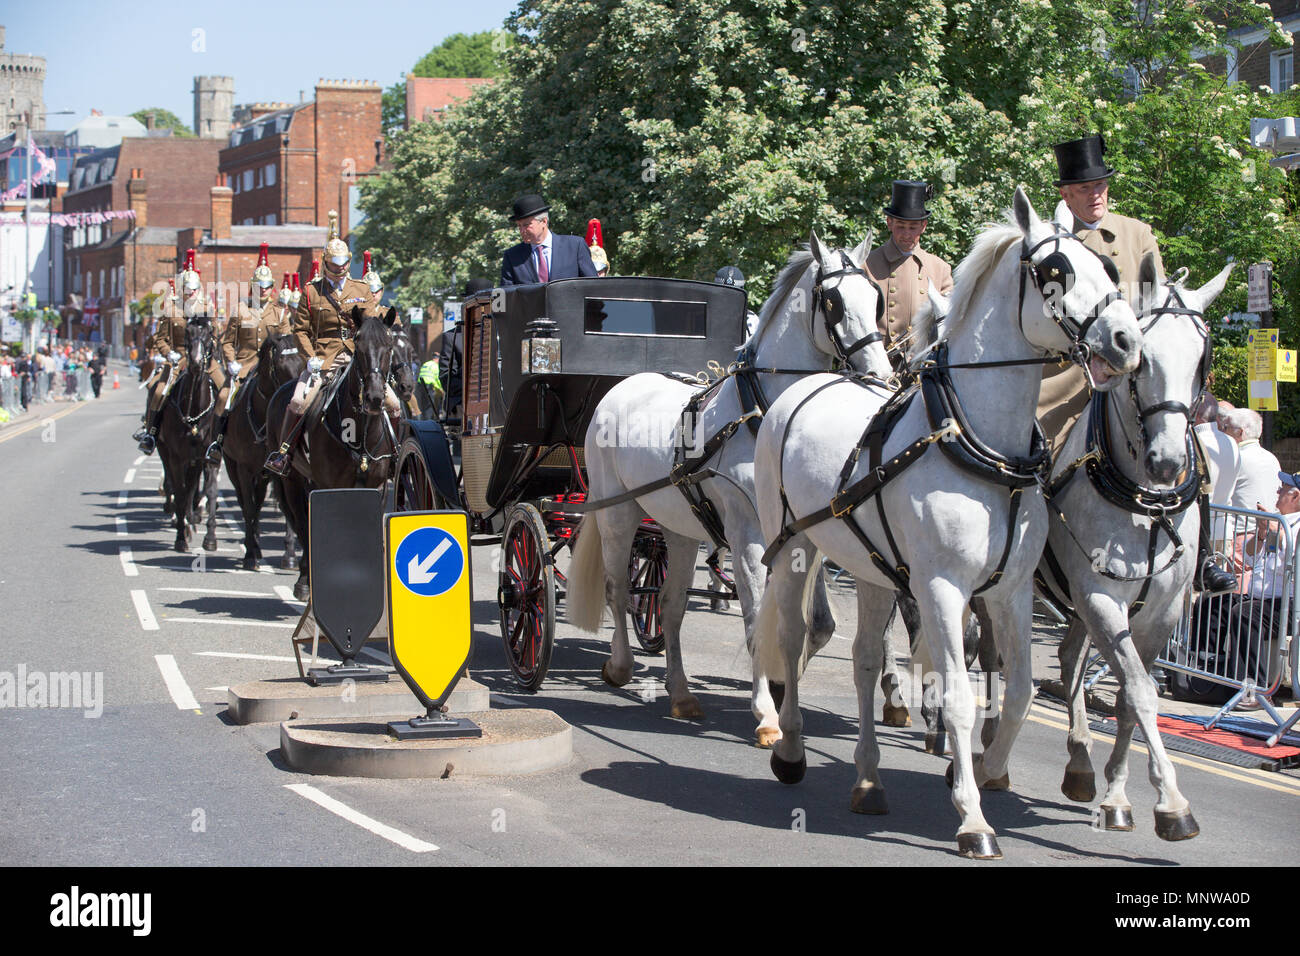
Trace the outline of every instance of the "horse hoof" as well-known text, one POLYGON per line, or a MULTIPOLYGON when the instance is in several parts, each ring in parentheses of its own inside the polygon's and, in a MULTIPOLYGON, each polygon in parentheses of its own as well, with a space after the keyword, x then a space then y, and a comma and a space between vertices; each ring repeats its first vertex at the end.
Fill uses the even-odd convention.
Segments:
POLYGON ((256 559, 250 558, 245 558, 242 562, 242 569, 246 571, 257 571, 258 567, 258 563, 256 559))
POLYGON ((783 682, 769 681, 769 692, 778 711, 782 707, 785 696, 785 685, 783 682))
POLYGON ((282 559, 279 566, 281 570, 298 570, 298 562, 296 558, 289 558, 287 557, 282 559))
POLYGON ((622 687, 629 683, 631 678, 630 674, 624 677, 616 677, 613 673, 610 667, 610 661, 607 660, 602 666, 601 673, 602 679, 608 684, 615 687, 622 687))
POLYGON ((1061 791, 1070 801, 1082 803, 1090 803, 1096 796, 1095 776, 1093 772, 1072 771, 1066 770, 1061 786, 1061 791))
POLYGON ((769 749, 778 741, 782 738, 782 732, 777 728, 763 727, 759 727, 756 732, 757 746, 761 749, 769 749))
POLYGON ((1191 839, 1199 834, 1199 827, 1189 809, 1175 812, 1155 810, 1156 833, 1159 838, 1168 841, 1177 841, 1191 839))
POLYGON ((218 549, 218 544, 216 539, 214 538, 209 539, 205 538, 202 544, 203 550, 209 552, 216 552, 218 549))
POLYGON ((701 706, 696 698, 689 695, 686 699, 673 703, 671 709, 671 716, 678 719, 695 720, 700 720, 704 718, 704 713, 701 706))
POLYGON ((296 600, 307 601, 310 597, 310 585, 306 582, 300 582, 294 585, 293 592, 296 600))
POLYGON ((789 762, 782 759, 774 750, 771 755, 770 764, 772 770, 777 779, 784 784, 791 785, 799 783, 803 778, 807 770, 806 756, 802 756, 798 762, 789 762))
POLYGON ((952 761, 949 760, 945 774, 945 782, 949 789, 952 789, 954 785, 954 765, 952 761))
POLYGON ((908 709, 904 706, 895 707, 887 702, 882 709, 882 722, 884 726, 901 728, 910 727, 912 722, 908 709))
POLYGON ((987 791, 1006 791, 1011 789, 1009 779, 1009 774, 1005 773, 999 777, 987 779, 980 785, 980 789, 987 791))
POLYGON ((958 835, 958 851, 961 856, 974 859, 989 860, 1002 859, 1002 855, 993 834, 985 833, 966 833, 958 835))
POLYGON ((888 814, 889 810, 883 786, 872 784, 862 784, 855 787, 851 795, 850 810, 855 813, 867 815, 883 815, 888 814))
POLYGON ((944 756, 946 749, 946 738, 945 734, 939 733, 927 733, 925 740, 925 751, 933 755, 941 757, 944 756))
POLYGON ((1123 831, 1131 831, 1135 829, 1130 806, 1118 807, 1102 806, 1102 822, 1104 830, 1123 831))
POLYGON ((188 554, 188 547, 184 542, 178 541, 173 546, 174 552, 182 554, 188 554))

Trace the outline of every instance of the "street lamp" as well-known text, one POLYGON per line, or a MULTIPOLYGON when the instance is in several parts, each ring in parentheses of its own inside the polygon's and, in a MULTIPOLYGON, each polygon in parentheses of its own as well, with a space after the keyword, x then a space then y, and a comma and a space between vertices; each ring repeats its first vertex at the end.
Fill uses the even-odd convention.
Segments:
MULTIPOLYGON (((23 309, 28 306, 32 290, 30 252, 30 217, 32 194, 31 148, 30 119, 32 112, 27 110, 22 112, 23 147, 25 156, 26 178, 26 199, 24 209, 25 231, 24 239, 25 245, 25 263, 24 280, 21 299, 23 309)), ((34 114, 44 116, 73 114, 74 110, 63 110, 34 114)), ((37 338, 34 324, 30 351, 35 353, 37 338)), ((52 234, 51 225, 47 222, 47 241, 52 234)))

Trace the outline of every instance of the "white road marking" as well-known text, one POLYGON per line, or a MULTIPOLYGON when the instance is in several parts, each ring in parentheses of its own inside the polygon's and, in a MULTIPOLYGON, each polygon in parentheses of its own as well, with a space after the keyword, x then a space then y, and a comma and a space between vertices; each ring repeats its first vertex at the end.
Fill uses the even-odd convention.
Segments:
POLYGON ((287 784, 286 788, 311 801, 332 813, 412 852, 421 853, 439 850, 437 846, 414 837, 365 815, 351 808, 310 785, 304 784, 287 784))
POLYGON ((124 484, 132 484, 136 475, 136 468, 129 468, 125 474, 123 481, 124 484))
POLYGON ((389 666, 393 666, 392 660, 386 653, 367 648, 363 648, 358 652, 358 656, 363 655, 377 662, 389 666))
POLYGON ((129 546, 123 545, 119 549, 119 557, 126 576, 131 577, 138 576, 139 572, 133 561, 131 550, 129 546))
POLYGON ((205 688, 205 690, 210 691, 221 692, 225 692, 229 691, 229 686, 217 686, 213 687, 205 688))
POLYGON ((206 652, 194 652, 196 656, 202 656, 265 661, 280 662, 295 662, 296 658, 284 656, 239 653, 227 652, 204 651, 206 652))
POLYGON ((200 711, 200 706, 182 675, 172 655, 155 655, 155 659, 168 690, 178 709, 200 711))
POLYGON ((248 619, 215 617, 196 618, 168 617, 169 622, 183 623, 211 624, 225 627, 236 626, 255 626, 288 629, 296 628, 296 622, 272 622, 248 619))
POLYGON ((127 526, 125 518, 121 515, 117 515, 116 518, 116 536, 127 536, 127 526))
POLYGON ((133 466, 137 467, 146 461, 147 455, 139 455, 133 462, 133 466))
POLYGON ((270 592, 236 590, 224 589, 203 588, 161 587, 156 590, 162 591, 218 594, 222 595, 245 596, 272 597, 277 596, 270 592))
POLYGON ((274 589, 276 596, 291 606, 296 610, 306 606, 306 602, 298 600, 294 596, 292 588, 286 585, 276 585, 274 589))
POLYGON ((117 502, 118 507, 124 507, 127 505, 130 492, 126 488, 120 491, 117 502))
POLYGON ((142 590, 132 590, 130 594, 143 630, 159 630, 157 621, 150 607, 146 593, 142 590))

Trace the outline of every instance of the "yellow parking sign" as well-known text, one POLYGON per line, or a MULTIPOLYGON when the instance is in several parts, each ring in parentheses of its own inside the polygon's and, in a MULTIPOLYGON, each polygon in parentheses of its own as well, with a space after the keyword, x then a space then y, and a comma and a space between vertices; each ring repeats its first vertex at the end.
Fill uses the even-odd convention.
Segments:
POLYGON ((386 519, 390 646, 394 666, 423 705, 437 709, 449 698, 467 663, 471 644, 471 576, 468 517, 463 511, 392 513, 386 519))

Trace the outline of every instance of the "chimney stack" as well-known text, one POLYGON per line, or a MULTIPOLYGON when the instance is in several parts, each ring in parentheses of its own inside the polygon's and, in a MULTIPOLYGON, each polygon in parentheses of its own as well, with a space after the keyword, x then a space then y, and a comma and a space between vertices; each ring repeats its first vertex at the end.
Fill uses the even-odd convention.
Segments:
POLYGON ((133 168, 130 173, 130 177, 127 183, 127 195, 128 209, 135 214, 133 224, 134 228, 143 228, 147 226, 147 193, 146 182, 140 168, 133 168))
POLYGON ((219 174, 217 178, 217 184, 211 188, 211 219, 210 234, 213 239, 229 239, 231 235, 233 192, 231 188, 226 185, 226 174, 219 174))

